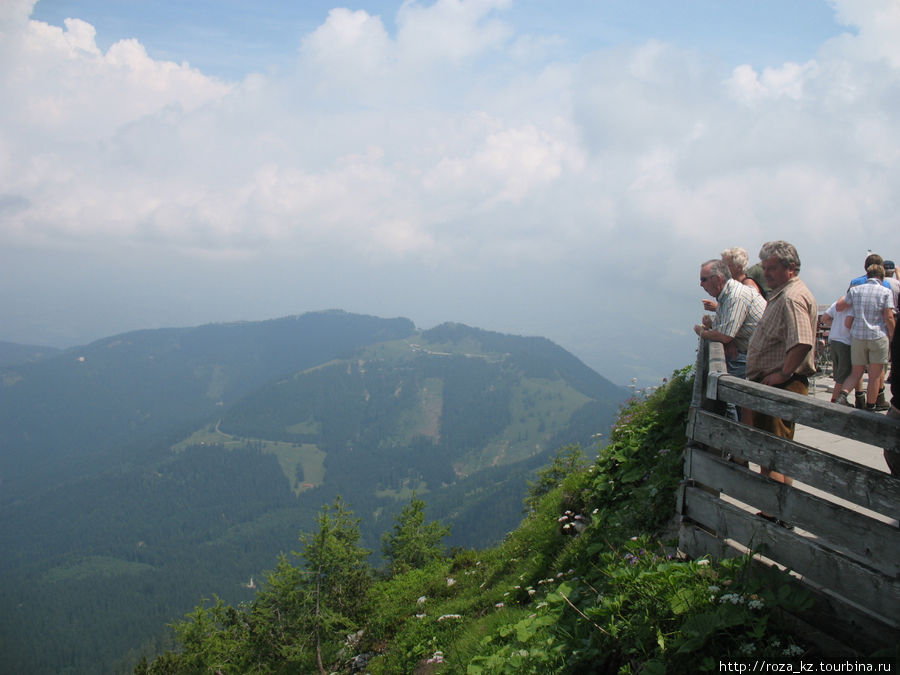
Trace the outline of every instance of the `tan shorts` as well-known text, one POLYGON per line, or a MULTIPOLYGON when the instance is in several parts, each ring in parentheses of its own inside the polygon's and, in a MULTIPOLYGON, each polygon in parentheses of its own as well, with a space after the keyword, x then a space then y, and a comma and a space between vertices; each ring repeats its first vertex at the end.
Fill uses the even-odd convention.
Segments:
POLYGON ((851 361, 854 366, 873 364, 888 364, 889 343, 887 336, 883 336, 874 340, 861 340, 855 338, 851 339, 851 361))

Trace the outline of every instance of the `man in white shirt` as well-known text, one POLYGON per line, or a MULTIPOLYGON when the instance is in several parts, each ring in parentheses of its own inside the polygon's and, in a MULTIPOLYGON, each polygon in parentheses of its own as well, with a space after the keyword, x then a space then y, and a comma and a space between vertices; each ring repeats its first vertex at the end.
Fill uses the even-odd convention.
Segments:
MULTIPOLYGON (((833 379, 835 384, 830 402, 836 402, 841 392, 843 383, 848 379, 852 371, 850 330, 845 324, 845 320, 848 315, 853 316, 851 309, 837 310, 837 300, 822 314, 822 324, 830 326, 829 337, 829 344, 833 366, 833 379)), ((857 382, 856 387, 856 408, 865 409, 865 395, 857 382)))

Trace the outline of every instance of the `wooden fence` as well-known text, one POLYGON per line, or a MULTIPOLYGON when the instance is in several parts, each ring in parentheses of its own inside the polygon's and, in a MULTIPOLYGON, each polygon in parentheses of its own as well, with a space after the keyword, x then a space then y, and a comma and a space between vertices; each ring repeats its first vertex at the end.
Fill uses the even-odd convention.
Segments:
POLYGON ((681 518, 679 548, 690 557, 725 557, 753 553, 757 562, 782 567, 813 593, 815 607, 802 619, 848 646, 866 651, 900 644, 900 478, 803 444, 778 437, 726 418, 721 412, 727 402, 872 445, 873 456, 881 457, 882 448, 899 443, 900 423, 883 415, 841 406, 726 375, 722 344, 700 340, 693 400, 688 423, 684 481, 677 505, 681 518), (747 468, 729 460, 739 456, 795 479, 793 487, 765 478, 753 467, 747 468), (792 531, 755 515, 761 510, 795 526, 792 531), (803 486, 819 489, 815 495, 803 486))

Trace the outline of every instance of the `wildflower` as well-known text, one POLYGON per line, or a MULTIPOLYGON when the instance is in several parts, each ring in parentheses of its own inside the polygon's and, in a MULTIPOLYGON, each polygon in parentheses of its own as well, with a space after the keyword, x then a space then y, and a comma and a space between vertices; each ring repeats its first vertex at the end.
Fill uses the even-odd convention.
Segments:
POLYGON ((745 600, 741 595, 734 593, 731 593, 723 595, 719 598, 720 603, 725 604, 723 603, 729 602, 735 605, 740 604, 744 604, 745 600))
POLYGON ((539 603, 535 606, 537 610, 538 609, 548 606, 548 603, 544 601, 543 601, 539 603))
POLYGON ((592 512, 593 515, 595 515, 599 513, 599 508, 595 508, 592 512))
POLYGON ((794 644, 790 644, 783 652, 785 656, 799 656, 803 654, 804 650, 800 647, 794 644))
POLYGON ((532 596, 536 594, 536 592, 533 588, 529 587, 527 590, 529 596, 532 596))
POLYGON ((741 652, 746 655, 752 655, 755 650, 755 646, 751 643, 744 643, 740 648, 741 652))
POLYGON ((446 580, 447 586, 453 586, 456 582, 455 578, 449 577, 446 580))
POLYGON ((446 614, 441 616, 437 619, 439 622, 444 620, 451 619, 460 619, 462 618, 460 614, 446 614))
POLYGON ((747 604, 749 609, 754 610, 761 609, 765 606, 763 601, 759 599, 751 599, 747 604))
POLYGON ((697 565, 709 565, 710 563, 711 562, 707 559, 703 559, 696 562, 697 565))
POLYGON ((417 604, 423 604, 426 602, 427 598, 428 597, 423 595, 417 599, 417 604))
POLYGON ((708 586, 708 592, 713 593, 717 593, 720 591, 720 587, 716 585, 712 585, 708 586))
POLYGON ((568 520, 568 516, 564 515, 558 518, 558 522, 564 522, 568 520))
POLYGON ((418 619, 422 619, 426 617, 428 615, 424 613, 419 613, 421 614, 417 614, 414 616, 418 619))
POLYGON ((426 663, 431 664, 438 664, 443 663, 444 659, 443 652, 439 651, 435 651, 433 656, 426 660, 426 663))
POLYGON ((503 602, 499 602, 494 604, 495 608, 499 609, 504 607, 505 606, 503 602))

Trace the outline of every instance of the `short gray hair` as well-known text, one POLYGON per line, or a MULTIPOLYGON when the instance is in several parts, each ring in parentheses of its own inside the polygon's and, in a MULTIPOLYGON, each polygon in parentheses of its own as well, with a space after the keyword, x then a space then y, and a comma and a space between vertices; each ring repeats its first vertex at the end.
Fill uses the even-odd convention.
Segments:
POLYGON ((711 259, 701 265, 701 270, 706 267, 709 267, 711 275, 721 276, 726 282, 732 278, 728 265, 721 259, 711 259))
POLYGON ((779 240, 764 243, 760 250, 759 255, 761 261, 774 257, 779 260, 780 264, 785 268, 789 268, 793 267, 796 271, 800 271, 801 263, 796 248, 787 241, 779 240))
POLYGON ((742 273, 746 272, 749 265, 749 257, 747 252, 744 248, 738 247, 733 247, 724 250, 721 254, 722 259, 727 263, 733 265, 739 269, 742 273))

